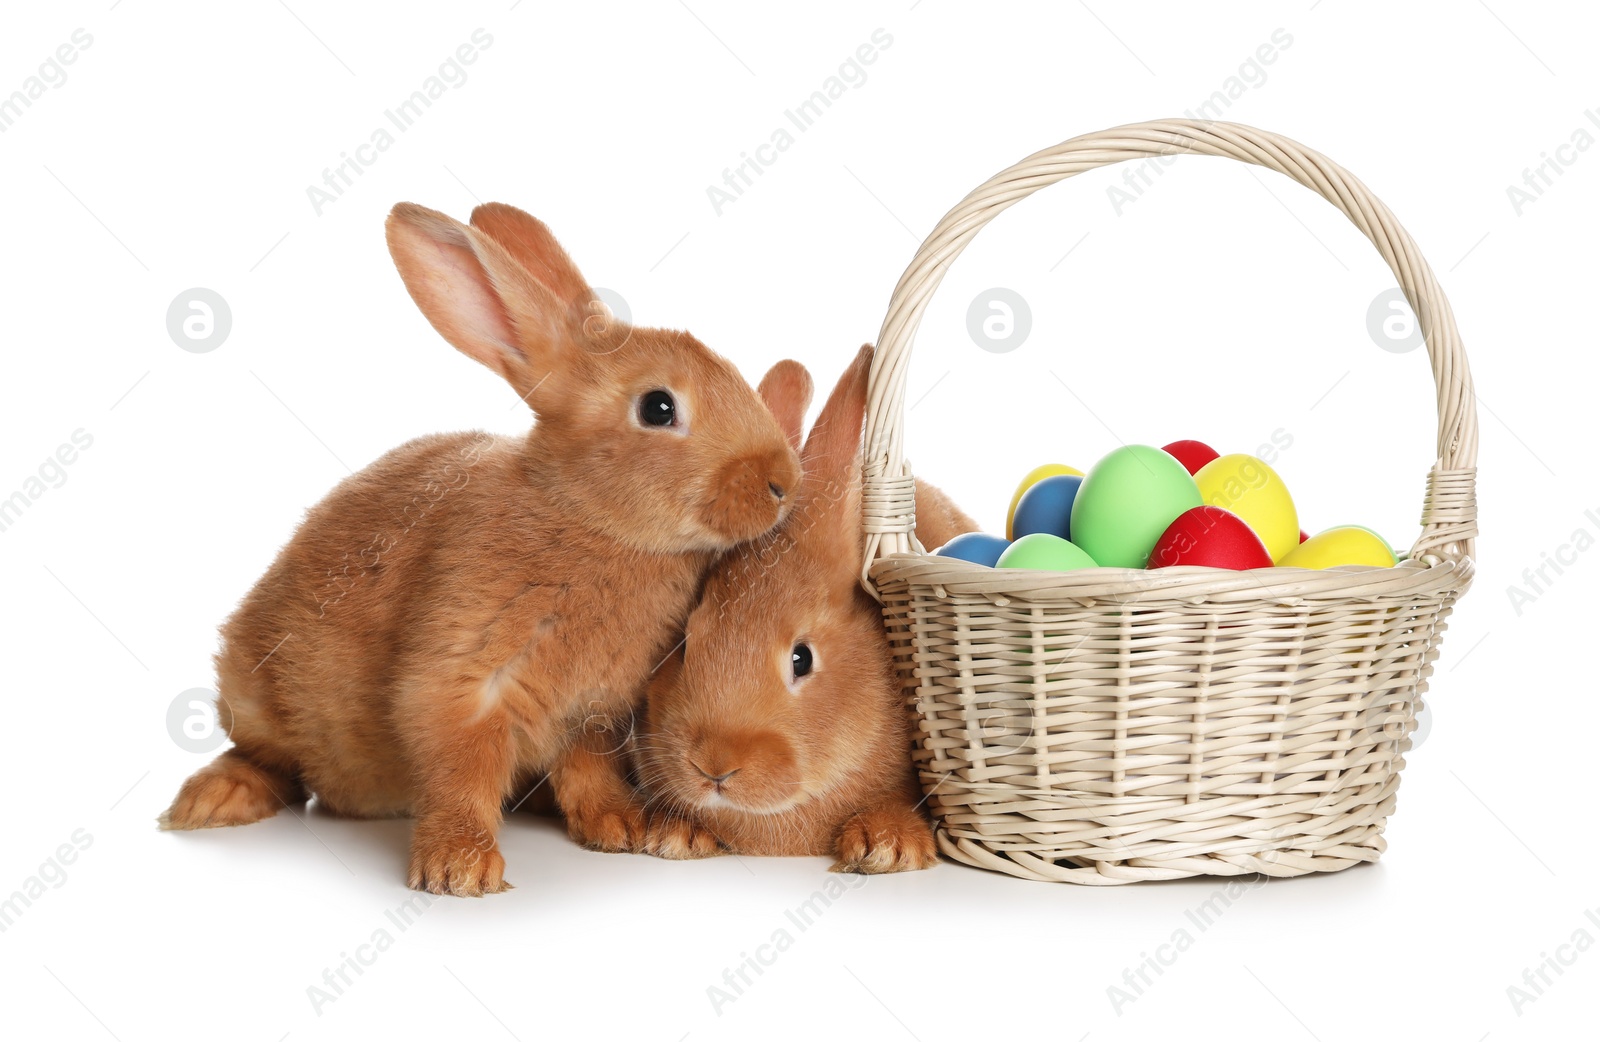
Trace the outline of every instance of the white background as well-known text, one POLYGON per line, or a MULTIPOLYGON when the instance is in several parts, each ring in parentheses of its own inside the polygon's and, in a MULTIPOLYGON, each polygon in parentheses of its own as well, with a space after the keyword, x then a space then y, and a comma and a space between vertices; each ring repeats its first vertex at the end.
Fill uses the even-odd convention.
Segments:
MULTIPOLYGON (((80 27, 94 42, 0 137, 4 351, 0 494, 43 490, 0 540, 7 676, 0 898, 43 872, 54 883, 0 934, 0 1031, 9 1037, 298 1039, 375 1037, 918 1038, 1556 1039, 1594 1035, 1600 950, 1557 949, 1581 929, 1600 942, 1593 803, 1595 552, 1533 591, 1522 574, 1600 523, 1594 454, 1594 254, 1600 150, 1567 150, 1559 178, 1519 213, 1506 193, 1600 107, 1593 15, 1570 3, 1067 3, 635 4, 226 4, 99 0, 10 10, 0 37, 0 96, 16 89, 80 27), (802 934, 784 916, 828 880, 823 859, 669 862, 582 852, 551 821, 518 814, 500 834, 516 891, 487 900, 440 900, 402 933, 383 914, 401 904, 409 824, 289 817, 202 835, 159 834, 153 818, 205 757, 173 742, 165 714, 181 691, 209 687, 216 628, 312 504, 350 469, 425 431, 526 428, 512 392, 443 344, 412 307, 383 247, 382 217, 400 199, 466 216, 477 200, 508 200, 548 220, 595 285, 620 293, 638 322, 690 328, 754 378, 777 357, 798 356, 827 384, 878 327, 894 281, 938 216, 997 168, 1070 135, 1193 109, 1281 29, 1292 38, 1224 114, 1305 141, 1358 173, 1410 229, 1451 295, 1482 396, 1480 576, 1452 620, 1431 695, 1434 729, 1411 759, 1384 861, 1334 876, 1269 882, 1238 902, 1133 1003, 1115 1009, 1106 989, 1173 936, 1217 882, 1092 889, 1029 883, 948 864, 852 889, 802 934), (319 216, 305 193, 479 27, 493 43, 433 107, 319 216), (705 192, 881 28, 893 38, 866 74, 719 216, 705 192), (232 333, 211 353, 181 351, 166 330, 167 306, 191 286, 216 290, 231 306, 232 333), (715 1008, 707 989, 785 926, 795 940, 735 1002, 715 1008), (394 940, 334 1002, 316 1008, 306 990, 386 927, 394 940), (1506 988, 1558 950, 1575 961, 1534 1001, 1515 1008, 1506 988), (55 484, 30 479, 79 428, 94 440, 55 484), (47 864, 78 829, 91 842, 68 866, 47 864)), ((1122 171, 1090 173, 998 218, 955 266, 926 318, 910 380, 910 457, 994 529, 1019 474, 1049 459, 1085 466, 1117 443, 1194 437, 1247 452, 1281 429, 1294 439, 1278 462, 1310 530, 1354 520, 1406 547, 1414 537, 1436 422, 1424 353, 1382 351, 1367 334, 1367 305, 1395 281, 1368 243, 1323 201, 1276 175, 1214 160, 1182 159, 1118 214, 1106 194, 1122 171), (967 305, 992 286, 1014 288, 1032 307, 1032 334, 1011 354, 981 352, 966 334, 967 305)))

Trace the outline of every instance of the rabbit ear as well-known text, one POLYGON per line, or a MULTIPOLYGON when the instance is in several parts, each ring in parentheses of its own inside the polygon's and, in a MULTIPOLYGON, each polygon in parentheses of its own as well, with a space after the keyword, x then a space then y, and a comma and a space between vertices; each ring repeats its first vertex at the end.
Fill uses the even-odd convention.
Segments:
POLYGON ((501 374, 526 401, 548 374, 578 352, 575 327, 566 307, 547 287, 536 281, 494 240, 443 214, 408 202, 395 206, 385 225, 390 253, 411 296, 436 330, 460 351, 501 374))
MULTIPOLYGON (((860 469, 868 377, 873 356, 872 344, 864 345, 835 386, 812 427, 801 454, 804 510, 813 523, 811 529, 832 545, 859 546, 862 536, 860 525, 860 469)), ((852 571, 860 562, 845 556, 839 558, 852 571)))
POLYGON ((477 206, 470 217, 472 226, 497 242, 535 279, 580 317, 589 314, 595 294, 581 273, 544 223, 526 212, 504 203, 493 202, 477 206))
POLYGON ((808 477, 815 473, 826 480, 848 482, 857 476, 866 403, 867 381, 873 355, 872 344, 863 346, 835 386, 812 427, 802 454, 803 466, 808 477))
POLYGON ((807 369, 797 361, 785 359, 775 364, 760 381, 758 392, 779 425, 791 447, 798 453, 801 448, 801 443, 804 415, 811 402, 813 393, 813 381, 807 369))

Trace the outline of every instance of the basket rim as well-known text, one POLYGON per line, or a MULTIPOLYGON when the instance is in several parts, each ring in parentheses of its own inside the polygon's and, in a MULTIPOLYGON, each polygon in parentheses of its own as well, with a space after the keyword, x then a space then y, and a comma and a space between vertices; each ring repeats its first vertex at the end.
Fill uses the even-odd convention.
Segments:
POLYGON ((1353 602, 1397 598, 1436 597, 1465 590, 1475 573, 1472 557, 1449 558, 1435 555, 1403 560, 1391 567, 1353 565, 1321 570, 1280 566, 1239 571, 1203 566, 1175 566, 1149 570, 1097 566, 1068 572, 997 568, 916 551, 893 553, 874 561, 869 574, 877 586, 900 581, 910 586, 934 588, 938 597, 974 597, 1000 604, 1016 601, 1033 604, 1181 602, 1186 605, 1214 604, 1240 610, 1255 605, 1292 605, 1307 602, 1353 602))

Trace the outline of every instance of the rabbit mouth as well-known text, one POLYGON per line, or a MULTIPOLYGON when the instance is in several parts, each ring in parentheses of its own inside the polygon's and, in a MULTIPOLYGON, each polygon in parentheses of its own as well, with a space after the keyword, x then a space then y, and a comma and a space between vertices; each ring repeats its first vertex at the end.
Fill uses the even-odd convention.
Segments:
POLYGON ((702 510, 702 523, 726 542, 726 548, 757 537, 769 531, 784 519, 793 503, 798 471, 791 454, 774 452, 732 459, 713 480, 709 497, 702 510))
POLYGON ((774 735, 737 735, 725 744, 685 750, 678 767, 676 787, 686 802, 702 811, 727 811, 757 815, 780 814, 805 801, 809 796, 791 750, 784 741, 774 735))
POLYGON ((701 796, 697 809, 704 811, 720 811, 759 816, 768 816, 786 813, 805 801, 805 794, 796 793, 776 804, 751 804, 732 798, 716 790, 701 796))

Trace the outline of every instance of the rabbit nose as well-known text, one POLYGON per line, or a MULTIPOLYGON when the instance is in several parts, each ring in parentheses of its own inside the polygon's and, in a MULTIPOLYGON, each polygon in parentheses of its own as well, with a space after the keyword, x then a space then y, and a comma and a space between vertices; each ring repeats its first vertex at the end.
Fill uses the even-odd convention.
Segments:
POLYGON ((739 771, 737 767, 720 774, 713 774, 708 771, 697 762, 691 760, 691 763, 702 776, 719 786, 725 782, 739 771))
POLYGON ((785 489, 775 482, 768 481, 768 486, 773 496, 779 501, 783 500, 785 493, 785 489))

